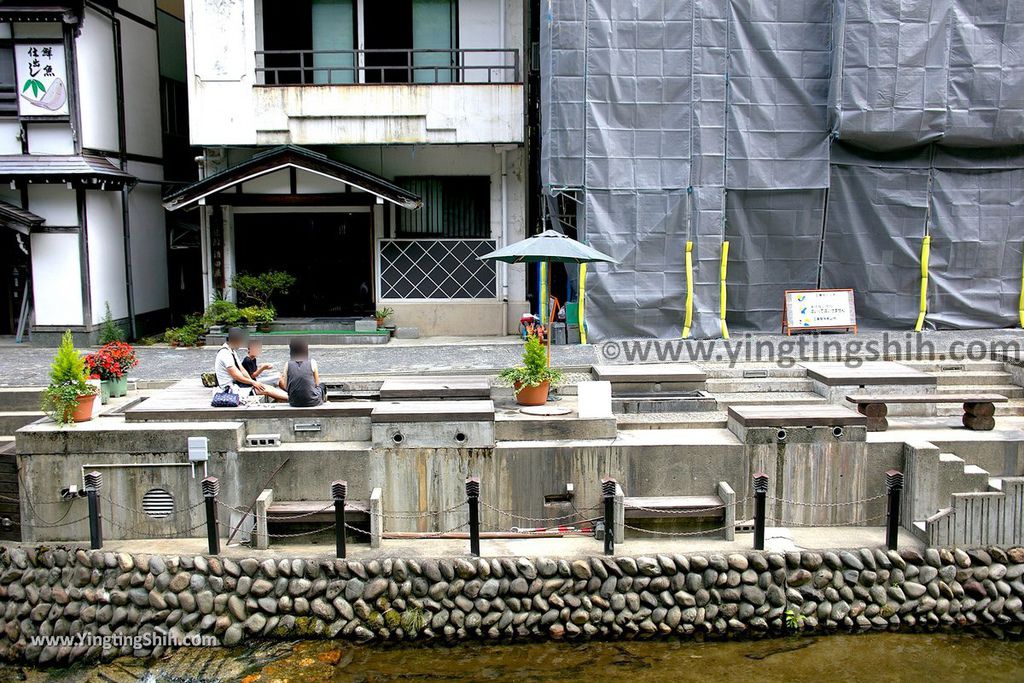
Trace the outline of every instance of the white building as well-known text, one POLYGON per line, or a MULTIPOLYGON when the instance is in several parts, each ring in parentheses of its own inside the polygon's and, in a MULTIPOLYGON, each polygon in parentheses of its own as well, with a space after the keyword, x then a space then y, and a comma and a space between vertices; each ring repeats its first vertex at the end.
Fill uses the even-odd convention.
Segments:
POLYGON ((15 2, 0 4, 0 202, 0 284, 0 334, 12 334, 21 326, 43 341, 70 328, 82 339, 93 339, 108 305, 113 317, 140 331, 164 327, 168 307, 165 214, 161 205, 161 182, 164 178, 156 3, 152 0, 98 0, 85 2, 15 2))
POLYGON ((525 304, 525 269, 479 262, 475 257, 525 236, 526 193, 523 5, 521 0, 289 0, 185 0, 185 18, 191 143, 203 147, 203 180, 165 196, 168 210, 197 210, 202 233, 204 297, 208 300, 220 291, 230 298, 232 273, 284 269, 297 276, 297 287, 277 304, 279 316, 302 318, 358 316, 386 306, 394 309, 397 325, 419 327, 421 334, 498 334, 515 329, 525 304))

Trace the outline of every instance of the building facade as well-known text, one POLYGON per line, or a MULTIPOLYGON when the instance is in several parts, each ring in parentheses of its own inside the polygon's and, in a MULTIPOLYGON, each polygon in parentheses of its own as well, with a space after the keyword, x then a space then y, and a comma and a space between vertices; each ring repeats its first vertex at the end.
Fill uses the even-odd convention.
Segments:
POLYGON ((93 340, 108 307, 112 316, 135 334, 166 325, 168 306, 165 213, 161 205, 164 164, 158 46, 158 7, 152 0, 100 0, 82 3, 6 3, 0 6, 0 210, 0 299, 0 334, 22 333, 44 342, 69 329, 84 340, 93 340))
POLYGON ((525 236, 527 193, 524 64, 524 8, 519 0, 405 0, 383 3, 366 0, 188 0, 185 4, 190 140, 202 149, 201 180, 165 196, 165 207, 175 214, 192 215, 200 226, 203 297, 207 302, 219 294, 232 299, 231 277, 238 272, 288 271, 298 279, 290 294, 277 302, 278 317, 307 319, 364 316, 381 307, 392 308, 397 325, 418 327, 421 334, 501 334, 515 328, 526 305, 524 269, 481 262, 475 257, 525 236))

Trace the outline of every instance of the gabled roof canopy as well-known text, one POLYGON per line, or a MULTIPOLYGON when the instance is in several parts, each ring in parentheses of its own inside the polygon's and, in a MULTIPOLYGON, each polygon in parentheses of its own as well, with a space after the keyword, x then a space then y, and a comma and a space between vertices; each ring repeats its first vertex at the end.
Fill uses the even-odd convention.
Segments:
POLYGON ((5 226, 23 234, 29 234, 31 228, 41 225, 45 219, 26 210, 4 201, 0 201, 0 226, 5 226))
POLYGON ((164 197, 164 207, 172 211, 198 203, 207 197, 243 183, 283 169, 294 168, 332 179, 407 209, 415 209, 421 206, 420 197, 376 175, 355 167, 333 160, 324 155, 299 146, 285 145, 259 153, 246 161, 179 189, 164 197))

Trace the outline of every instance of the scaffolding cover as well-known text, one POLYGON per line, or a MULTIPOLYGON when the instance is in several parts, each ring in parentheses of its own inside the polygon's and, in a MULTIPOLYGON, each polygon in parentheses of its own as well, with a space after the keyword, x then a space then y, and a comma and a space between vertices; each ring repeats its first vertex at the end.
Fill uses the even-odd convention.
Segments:
POLYGON ((685 242, 693 241, 693 335, 719 335, 719 262, 724 238, 732 240, 728 281, 730 322, 740 328, 776 330, 782 287, 854 287, 861 322, 869 327, 911 326, 918 315, 921 239, 933 233, 929 324, 956 328, 1012 324, 1020 287, 1022 227, 1019 177, 1024 161, 1024 5, 1016 0, 792 0, 767 4, 756 0, 652 2, 644 0, 545 0, 541 44, 542 181, 548 194, 573 188, 584 204, 583 239, 624 261, 618 267, 598 266, 588 281, 588 325, 595 338, 610 336, 678 337, 685 314, 685 242))

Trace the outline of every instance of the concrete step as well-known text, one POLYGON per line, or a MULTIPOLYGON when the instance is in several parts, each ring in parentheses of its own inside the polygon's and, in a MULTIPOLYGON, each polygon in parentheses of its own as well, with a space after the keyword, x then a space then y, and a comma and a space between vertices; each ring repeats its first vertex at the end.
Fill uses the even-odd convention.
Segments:
POLYGON ((623 414, 617 416, 618 428, 631 430, 646 429, 650 430, 665 429, 714 429, 727 427, 727 418, 726 413, 719 411, 699 411, 697 412, 675 412, 657 413, 623 414))
MULTIPOLYGON (((980 384, 969 386, 970 392, 999 394, 1011 399, 1018 398, 1024 398, 1024 387, 1011 384, 980 384)), ((960 393, 965 390, 963 385, 943 385, 941 384, 936 386, 936 392, 941 393, 960 393)))
POLYGON ((989 485, 990 473, 981 467, 966 462, 955 453, 939 453, 940 476, 943 492, 939 502, 945 501, 947 497, 953 493, 962 493, 988 491, 989 485))
MULTIPOLYGON (((998 403, 994 405, 996 416, 1024 416, 1024 399, 1011 399, 1006 403, 998 403)), ((956 416, 960 416, 964 410, 961 404, 936 404, 936 415, 941 417, 956 416)))
POLYGON ((982 371, 968 370, 957 372, 937 372, 931 373, 936 377, 938 386, 959 386, 996 385, 1013 384, 1012 377, 1007 371, 982 371))
POLYGON ((764 392, 741 392, 714 394, 719 406, 734 405, 794 404, 827 403, 826 399, 816 393, 798 391, 794 392, 780 392, 776 393, 764 392))
POLYGON ((28 424, 44 416, 44 413, 40 411, 8 411, 6 412, 0 412, 0 435, 13 435, 15 431, 28 424))
POLYGON ((806 370, 798 365, 786 368, 764 363, 738 363, 732 366, 724 363, 701 365, 701 367, 706 373, 709 379, 742 379, 785 378, 806 378, 806 370))
POLYGON ((710 379, 706 381, 706 391, 715 393, 736 392, 813 392, 813 384, 811 380, 801 377, 770 377, 761 379, 732 378, 724 379, 710 379))
POLYGON ((37 411, 40 409, 43 387, 0 387, 0 411, 37 411))
POLYGON ((494 425, 494 437, 496 441, 576 440, 601 439, 614 439, 617 433, 615 418, 600 418, 582 419, 572 415, 544 417, 538 416, 527 416, 512 412, 503 412, 496 417, 494 425))

